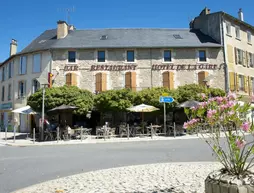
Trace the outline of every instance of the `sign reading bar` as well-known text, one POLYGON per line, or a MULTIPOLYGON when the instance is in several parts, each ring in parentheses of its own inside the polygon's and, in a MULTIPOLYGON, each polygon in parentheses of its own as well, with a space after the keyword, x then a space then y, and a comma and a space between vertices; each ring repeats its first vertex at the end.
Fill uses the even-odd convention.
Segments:
POLYGON ((67 65, 64 67, 64 71, 78 71, 78 66, 76 65, 67 65))
POLYGON ((90 70, 93 71, 118 71, 131 70, 135 70, 137 66, 138 65, 92 65, 90 70))
POLYGON ((165 65, 167 64, 164 64, 160 65, 152 65, 152 70, 216 70, 218 68, 216 64, 198 64, 194 65, 188 64, 178 64, 180 65, 173 64, 165 65))

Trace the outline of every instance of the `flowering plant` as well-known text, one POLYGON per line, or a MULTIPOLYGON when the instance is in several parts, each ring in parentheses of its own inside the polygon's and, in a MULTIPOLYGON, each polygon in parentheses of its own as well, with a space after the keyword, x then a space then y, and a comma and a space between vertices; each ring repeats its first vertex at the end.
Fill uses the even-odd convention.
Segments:
POLYGON ((254 128, 247 118, 247 114, 251 112, 251 104, 247 103, 240 105, 235 94, 230 93, 228 96, 222 97, 217 97, 206 99, 204 95, 205 102, 200 102, 199 105, 190 109, 184 109, 190 121, 184 123, 184 129, 197 131, 202 138, 206 141, 213 151, 218 159, 224 166, 223 170, 229 174, 239 176, 237 177, 244 176, 250 173, 250 169, 254 164, 252 163, 254 159, 254 144, 253 137, 249 134, 253 134, 254 128), (221 138, 225 136, 225 139, 221 138))

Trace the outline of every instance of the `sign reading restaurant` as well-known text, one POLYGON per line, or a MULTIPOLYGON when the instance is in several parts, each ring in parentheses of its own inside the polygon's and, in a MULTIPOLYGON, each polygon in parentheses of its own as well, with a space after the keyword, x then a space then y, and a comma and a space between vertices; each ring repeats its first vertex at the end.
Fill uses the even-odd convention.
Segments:
MULTIPOLYGON (((159 65, 155 64, 153 65, 152 66, 152 70, 215 70, 219 67, 215 64, 198 64, 194 65, 188 64, 161 64, 159 65)), ((137 65, 92 65, 90 70, 93 71, 119 71, 132 70, 136 70, 137 65)))

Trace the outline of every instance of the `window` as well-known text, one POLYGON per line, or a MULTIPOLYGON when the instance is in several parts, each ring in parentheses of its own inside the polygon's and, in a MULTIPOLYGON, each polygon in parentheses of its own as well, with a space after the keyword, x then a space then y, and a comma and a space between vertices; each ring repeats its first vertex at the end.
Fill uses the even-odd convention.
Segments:
POLYGON ((23 56, 21 57, 20 58, 19 74, 21 75, 26 74, 26 69, 27 71, 26 67, 27 69, 27 57, 26 56, 23 56))
POLYGON ((199 61, 202 62, 206 62, 207 61, 206 52, 205 50, 199 50, 199 61))
POLYGON ((71 63, 75 63, 76 61, 76 52, 74 51, 68 51, 68 62, 71 63))
POLYGON ((227 22, 226 25, 226 31, 227 35, 231 35, 231 24, 227 22))
POLYGON ((237 26, 235 26, 235 30, 236 38, 240 39, 240 28, 237 26))
POLYGON ((25 81, 20 81, 18 85, 18 98, 21 98, 25 97, 26 93, 26 85, 25 81))
POLYGON ((33 55, 33 73, 37 73, 41 72, 41 54, 37 54, 33 55))
POLYGON ((163 75, 163 87, 171 89, 174 89, 174 73, 172 72, 165 72, 161 75, 163 75))
POLYGON ((127 62, 134 62, 135 61, 135 57, 134 52, 133 50, 128 50, 127 53, 127 62))
POLYGON ((252 35, 251 32, 247 32, 247 39, 248 43, 251 43, 251 39, 252 35))
POLYGON ((201 85, 205 86, 205 81, 204 83, 205 78, 209 77, 208 76, 208 72, 202 71, 198 73, 198 83, 201 85))
POLYGON ((236 62, 237 60, 236 64, 243 64, 243 51, 240 49, 236 48, 236 62))
POLYGON ((5 67, 3 67, 2 70, 2 81, 5 81, 5 67))
POLYGON ((11 100, 11 84, 9 84, 8 87, 8 100, 11 100))
POLYGON ((171 50, 164 50, 164 62, 171 62, 172 61, 171 54, 171 50))
POLYGON ((98 51, 97 56, 97 61, 100 62, 105 62, 105 51, 98 51))
POLYGON ((102 92, 103 91, 107 90, 107 74, 105 73, 97 73, 95 76, 95 92, 98 93, 102 92))
POLYGON ((40 88, 40 84, 35 78, 32 83, 32 94, 33 94, 39 90, 40 88))
POLYGON ((69 73, 67 74, 66 75, 66 85, 71 86, 77 86, 77 74, 73 73, 69 73))
POLYGON ((248 62, 250 67, 254 67, 254 54, 250 53, 247 54, 249 54, 248 58, 248 62))
POLYGON ((3 85, 2 90, 1 100, 4 101, 5 93, 5 87, 3 85))
POLYGON ((239 83, 238 86, 240 91, 245 91, 245 83, 244 76, 242 75, 240 75, 238 76, 239 80, 238 79, 239 83))
POLYGON ((13 68, 13 62, 10 62, 8 65, 8 78, 12 78, 12 76, 13 72, 12 74, 13 68))
POLYGON ((136 72, 126 72, 125 77, 125 88, 128 88, 132 90, 132 91, 136 91, 136 72))

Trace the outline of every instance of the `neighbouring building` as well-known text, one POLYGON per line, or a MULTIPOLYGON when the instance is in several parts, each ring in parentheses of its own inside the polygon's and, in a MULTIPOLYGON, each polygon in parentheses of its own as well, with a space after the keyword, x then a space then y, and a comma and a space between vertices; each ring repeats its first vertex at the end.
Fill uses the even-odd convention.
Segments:
MULTIPOLYGON (((0 64, 0 87, 1 91, 0 110, 0 125, 11 125, 14 118, 19 119, 19 130, 24 132, 30 129, 31 117, 11 113, 12 110, 26 105, 27 97, 35 92, 40 88, 40 83, 36 80, 39 78, 48 81, 50 86, 74 85, 92 92, 96 94, 105 90, 127 88, 137 91, 147 88, 164 86, 173 89, 181 85, 193 83, 203 84, 207 83, 212 87, 228 90, 229 86, 232 90, 237 88, 239 77, 234 74, 234 88, 230 84, 232 72, 240 74, 239 68, 247 69, 246 73, 242 73, 244 77, 249 75, 251 66, 239 66, 229 62, 228 46, 230 44, 234 53, 234 41, 225 43, 225 33, 220 26, 227 26, 221 18, 227 17, 233 26, 233 21, 238 22, 241 29, 248 26, 251 33, 253 27, 237 19, 222 12, 211 14, 206 7, 190 24, 190 29, 153 29, 146 28, 77 30, 74 26, 70 25, 63 21, 57 21, 57 29, 47 30, 40 35, 25 48, 17 54, 17 41, 13 39, 10 45, 10 57, 0 64)), ((250 44, 246 43, 246 48, 242 45, 237 44, 237 48, 246 50, 250 44)))
POLYGON ((240 95, 245 96, 243 100, 248 101, 250 100, 250 96, 254 93, 254 32, 254 26, 244 22, 244 18, 242 9, 239 9, 238 16, 237 18, 230 15, 224 12, 220 12, 210 13, 210 9, 206 8, 200 13, 200 15, 193 20, 190 25, 192 29, 198 29, 203 33, 210 36, 222 45, 227 69, 226 70, 226 75, 227 89, 240 95))

